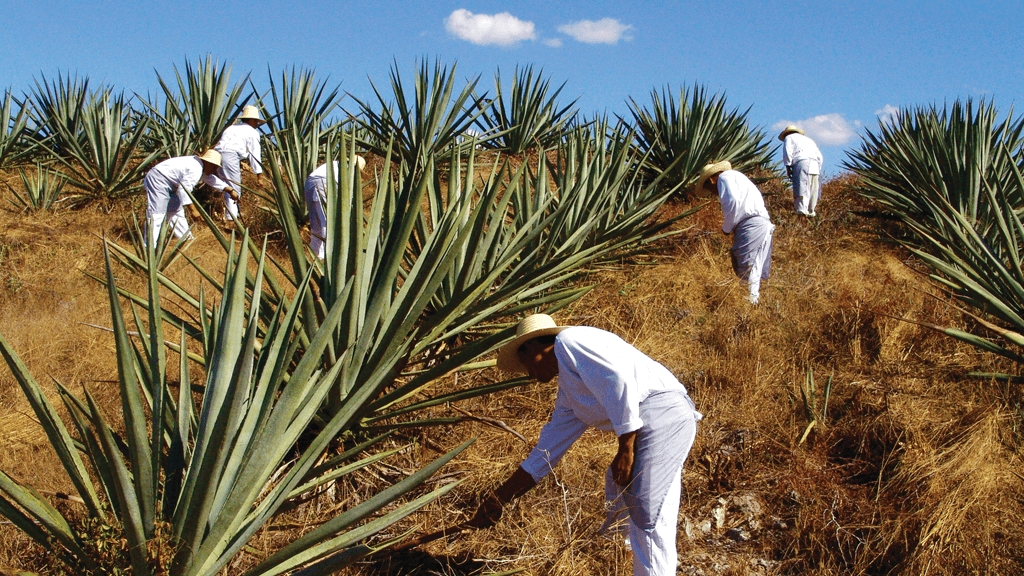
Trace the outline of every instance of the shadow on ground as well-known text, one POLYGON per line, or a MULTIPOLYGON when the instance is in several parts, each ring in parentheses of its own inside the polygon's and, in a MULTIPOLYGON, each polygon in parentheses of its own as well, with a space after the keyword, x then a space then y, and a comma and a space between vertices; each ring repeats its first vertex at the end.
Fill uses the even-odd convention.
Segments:
POLYGON ((363 574, 378 576, 469 576, 482 574, 485 568, 485 563, 473 559, 467 555, 459 556, 432 555, 423 551, 413 550, 386 553, 378 557, 372 557, 363 567, 363 574))

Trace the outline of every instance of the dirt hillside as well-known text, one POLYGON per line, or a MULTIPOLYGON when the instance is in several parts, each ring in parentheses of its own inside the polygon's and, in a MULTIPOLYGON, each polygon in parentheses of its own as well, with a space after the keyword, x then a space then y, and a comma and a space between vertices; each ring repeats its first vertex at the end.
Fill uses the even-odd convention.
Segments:
MULTIPOLYGON (((644 256, 591 272, 592 292, 556 317, 561 323, 591 325, 614 331, 668 367, 686 385, 704 417, 685 470, 679 534, 680 574, 1024 574, 1024 480, 1021 476, 1022 416, 1020 385, 969 378, 968 373, 1007 371, 1015 368, 907 320, 960 327, 968 320, 888 237, 899 232, 854 196, 847 176, 826 183, 818 220, 806 220, 791 214, 791 199, 778 181, 763 186, 776 229, 772 274, 758 307, 750 307, 732 273, 717 202, 685 221, 690 228, 644 256), (801 388, 812 369, 819 420, 811 430, 801 388), (831 378, 831 392, 824 415, 824 389, 831 378)), ((32 215, 0 209, 0 329, 50 393, 51 377, 76 390, 87 385, 116 421, 118 408, 112 338, 100 328, 110 323, 105 289, 83 273, 102 270, 101 237, 105 234, 125 243, 134 204, 32 215)), ((553 475, 512 506, 496 528, 439 541, 408 553, 381 555, 348 570, 349 574, 473 574, 521 570, 530 574, 630 574, 632 558, 621 540, 595 534, 603 519, 603 474, 614 453, 613 437, 590 431, 575 446, 553 475)), ((456 407, 473 416, 500 421, 527 439, 525 443, 507 431, 480 421, 422 432, 419 450, 406 453, 409 469, 469 436, 480 436, 475 445, 443 473, 465 481, 452 495, 413 519, 404 529, 427 532, 465 520, 476 493, 497 485, 526 456, 553 404, 556 384, 534 385, 456 407)), ((53 494, 71 489, 9 370, 0 372, 0 470, 53 494)), ((267 549, 345 504, 339 489, 266 530, 229 573, 235 573, 267 549)), ((38 551, 9 525, 1 524, 0 567, 39 569, 38 551)), ((188 254, 215 267, 221 253, 207 231, 200 231, 188 254)), ((360 479, 384 483, 394 471, 383 468, 360 479)), ((486 370, 470 378, 495 379, 498 373, 486 370)), ((438 407, 436 415, 453 415, 456 408, 438 407)))

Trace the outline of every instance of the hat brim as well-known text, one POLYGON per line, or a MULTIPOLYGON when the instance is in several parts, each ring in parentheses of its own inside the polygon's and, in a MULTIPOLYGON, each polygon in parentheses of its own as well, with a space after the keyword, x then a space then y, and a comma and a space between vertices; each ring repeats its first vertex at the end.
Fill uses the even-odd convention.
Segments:
POLYGON ((528 371, 518 358, 518 348, 530 340, 549 335, 556 335, 570 326, 556 326, 536 330, 517 337, 500 348, 497 357, 497 367, 502 370, 510 372, 523 373, 527 373, 528 371))
POLYGON ((267 122, 267 121, 261 118, 252 118, 240 117, 239 119, 240 121, 251 120, 258 122, 260 125, 268 123, 267 122))
POLYGON ((698 180, 694 188, 695 192, 699 192, 703 189, 705 182, 713 176, 732 169, 731 164, 727 164, 726 162, 717 163, 721 169, 717 169, 701 176, 698 180))
POLYGON ((784 130, 778 137, 779 141, 784 141, 786 136, 790 134, 804 134, 804 131, 798 129, 796 130, 784 130))

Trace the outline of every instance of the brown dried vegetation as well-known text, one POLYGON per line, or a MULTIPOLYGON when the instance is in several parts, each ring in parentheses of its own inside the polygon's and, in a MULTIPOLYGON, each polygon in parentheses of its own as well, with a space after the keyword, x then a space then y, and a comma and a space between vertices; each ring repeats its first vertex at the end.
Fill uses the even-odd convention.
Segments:
MULTIPOLYGON (((972 380, 969 371, 1011 371, 1016 368, 899 317, 958 327, 968 322, 909 259, 885 239, 894 231, 886 221, 858 215, 872 211, 852 193, 849 176, 827 182, 817 221, 792 216, 788 192, 778 180, 762 185, 777 227, 772 275, 758 308, 748 306, 727 262, 729 239, 720 233, 721 214, 713 202, 686 222, 693 227, 643 257, 591 272, 592 292, 557 318, 563 323, 593 325, 617 332, 679 375, 705 417, 686 467, 679 526, 680 574, 1004 574, 1024 572, 1024 479, 1020 476, 1022 441, 1019 385, 972 380), (810 366, 820 385, 831 375, 833 384, 827 420, 798 443, 807 424, 799 388, 810 366)), ((42 383, 47 374, 74 388, 87 385, 113 416, 118 409, 112 341, 106 333, 83 324, 109 324, 105 291, 81 271, 101 269, 100 234, 125 238, 125 217, 134 207, 127 202, 108 213, 89 209, 32 215, 0 211, 0 328, 42 383)), ((408 552, 378 555, 346 573, 371 575, 428 574, 457 575, 521 570, 533 574, 630 574, 632 558, 620 540, 595 534, 603 519, 603 474, 615 450, 611 436, 590 431, 577 443, 553 475, 510 507, 496 528, 437 541, 408 552)), ((418 448, 339 485, 279 518, 227 572, 236 573, 262 554, 361 497, 360 484, 385 482, 473 434, 480 438, 444 475, 464 478, 464 485, 402 528, 419 533, 459 524, 474 508, 474 495, 499 483, 526 455, 531 445, 485 421, 414 433, 418 448)), ((71 489, 7 369, 0 372, 0 469, 54 495, 71 489)), ((557 389, 552 385, 533 385, 457 406, 475 417, 499 420, 533 442, 546 419, 557 389)), ((0 525, 0 567, 47 570, 32 545, 9 525, 0 525)), ((207 231, 200 231, 188 254, 215 269, 222 255, 207 231)), ((273 227, 249 198, 242 206, 266 233, 273 227)), ((434 416, 458 415, 453 407, 437 407, 434 416)), ((467 377, 481 380, 499 377, 485 370, 467 377)), ((177 262, 175 274, 188 279, 188 267, 177 262)), ((13 186, 17 176, 1 174, 13 186)))

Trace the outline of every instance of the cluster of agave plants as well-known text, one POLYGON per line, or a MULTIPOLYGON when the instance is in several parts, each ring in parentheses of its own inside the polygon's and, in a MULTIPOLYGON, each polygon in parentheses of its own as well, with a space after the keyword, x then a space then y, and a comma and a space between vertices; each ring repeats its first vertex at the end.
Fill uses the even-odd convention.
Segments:
MULTIPOLYGON (((1024 119, 1014 115, 1013 110, 1001 115, 992 102, 966 100, 941 107, 934 105, 902 109, 893 121, 881 123, 876 131, 868 131, 859 149, 851 152, 845 166, 858 176, 859 192, 877 203, 904 224, 906 233, 895 238, 928 266, 937 285, 957 299, 978 323, 971 331, 937 326, 931 327, 978 348, 1004 357, 1024 368, 1024 221, 1024 119)), ((1019 375, 979 373, 978 377, 1019 380, 1019 375)))
MULTIPOLYGON (((526 384, 521 377, 435 391, 447 376, 490 367, 489 355, 513 334, 515 319, 527 311, 556 311, 586 294, 587 267, 624 258, 675 232, 689 212, 659 219, 661 205, 693 182, 704 163, 725 159, 741 170, 771 172, 773 150, 767 135, 703 86, 653 92, 649 104, 629 100, 627 118, 583 117, 548 79, 530 67, 515 71, 508 86, 497 73, 491 92, 477 78, 459 82, 453 65, 420 63, 409 82, 394 66, 387 86, 345 108, 342 92, 306 68, 269 75, 263 92, 250 75, 233 80, 230 67, 209 58, 177 70, 155 96, 129 96, 76 77, 43 78, 21 98, 5 93, 0 111, 0 170, 21 169, 24 188, 12 202, 20 209, 49 209, 55 202, 108 200, 139 193, 144 171, 163 158, 197 152, 213 144, 246 103, 259 105, 265 118, 264 163, 271 185, 252 192, 272 215, 282 240, 272 247, 240 226, 229 236, 203 211, 209 230, 224 249, 224 272, 207 271, 164 235, 158 243, 104 241, 105 269, 93 275, 109 292, 123 422, 108 422, 88 390, 80 396, 56 382, 64 418, 1 335, 0 350, 33 408, 75 489, 75 503, 61 506, 0 471, 0 513, 73 574, 126 569, 135 574, 215 574, 248 553, 248 574, 327 573, 401 540, 388 528, 456 487, 458 482, 426 484, 433 474, 467 447, 463 444, 392 484, 365 487, 370 495, 265 556, 251 555, 249 543, 278 519, 332 486, 406 449, 409 431, 459 423, 465 416, 445 406, 526 384), (339 166, 327 179, 328 241, 324 260, 315 258, 302 240, 304 178, 320 163, 339 166), (206 281, 192 294, 167 271, 183 257, 206 281), (128 555, 111 559, 92 542, 98 530, 126 540, 128 555), (136 274, 148 289, 137 294, 116 283, 114 269, 136 274), (352 161, 357 152, 379 158, 365 178, 352 161)), ((935 278, 975 312, 981 326, 999 336, 942 329, 978 347, 1024 363, 1024 280, 1019 252, 1024 235, 1021 119, 1000 116, 990 103, 908 109, 867 136, 845 165, 859 176, 860 191, 902 219, 910 232, 899 238, 934 270, 935 278)))
POLYGON ((400 453, 413 443, 409 431, 459 423, 466 416, 444 408, 452 403, 524 385, 527 379, 460 379, 470 385, 438 387, 449 375, 488 368, 490 354, 513 334, 515 320, 527 311, 556 311, 587 293, 586 268, 627 257, 672 233, 690 212, 660 218, 658 209, 709 161, 724 158, 749 169, 771 170, 771 142, 741 114, 699 88, 655 97, 656 114, 634 105, 636 121, 662 124, 640 128, 622 119, 582 119, 543 75, 529 68, 515 71, 510 88, 496 74, 493 94, 481 90, 478 78, 459 83, 453 66, 421 64, 410 82, 392 69, 390 85, 345 114, 340 91, 304 69, 268 76, 267 91, 258 94, 250 76, 232 82, 230 68, 207 59, 176 73, 155 98, 129 97, 74 77, 40 80, 30 95, 4 97, 0 158, 4 169, 27 166, 19 208, 46 208, 56 201, 106 200, 138 193, 145 169, 165 157, 196 152, 212 144, 245 104, 256 103, 268 120, 263 154, 270 185, 251 191, 274 217, 281 241, 253 238, 242 224, 229 236, 201 209, 209 231, 224 249, 224 272, 205 269, 165 235, 156 243, 104 241, 105 269, 90 274, 107 287, 117 356, 121 419, 109 422, 88 390, 78 395, 58 381, 59 411, 1 335, 0 348, 74 487, 73 499, 60 505, 0 471, 0 513, 73 574, 129 569, 131 573, 216 574, 248 553, 248 574, 327 573, 401 540, 388 528, 459 485, 426 481, 470 443, 461 445, 390 485, 363 486, 365 497, 266 555, 253 555, 250 542, 279 518, 363 470, 400 453), (304 179, 319 163, 337 160, 338 173, 327 176, 328 241, 324 260, 315 258, 302 240, 304 179), (185 259, 206 280, 195 294, 176 282, 169 263, 185 259), (102 552, 97 533, 125 541, 124 557, 102 552), (115 280, 115 270, 137 275, 147 288, 136 294, 115 280), (380 159, 365 178, 352 161, 357 152, 380 159), (659 151, 657 141, 669 142, 679 153, 659 151))

